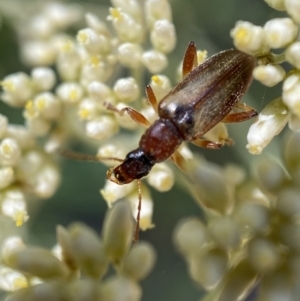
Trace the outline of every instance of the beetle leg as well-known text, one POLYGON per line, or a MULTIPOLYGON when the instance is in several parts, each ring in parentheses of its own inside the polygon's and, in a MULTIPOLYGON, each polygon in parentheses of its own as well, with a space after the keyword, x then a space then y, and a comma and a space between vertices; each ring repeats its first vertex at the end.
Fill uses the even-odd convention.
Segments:
POLYGON ((146 92, 147 98, 150 104, 156 113, 157 113, 157 106, 158 106, 156 97, 152 88, 150 85, 147 85, 146 88, 146 92))
POLYGON ((186 50, 183 61, 182 70, 182 74, 183 78, 189 73, 198 65, 197 56, 197 52, 196 45, 194 42, 190 42, 186 50))
POLYGON ((122 159, 114 157, 103 157, 96 155, 88 155, 77 152, 70 150, 62 149, 58 149, 59 154, 64 157, 70 159, 80 161, 84 161, 97 162, 106 160, 109 161, 115 161, 122 162, 125 160, 123 159, 122 159))
POLYGON ((253 117, 257 116, 258 113, 251 107, 244 103, 237 103, 233 109, 238 109, 241 111, 239 112, 232 112, 227 115, 221 122, 226 123, 233 123, 245 121, 253 117))
POLYGON ((193 144, 197 146, 199 146, 203 148, 212 149, 218 149, 222 147, 223 147, 226 142, 225 140, 224 143, 219 142, 215 142, 202 138, 190 141, 193 144))
POLYGON ((149 127, 151 124, 145 116, 139 112, 132 108, 128 107, 126 107, 120 110, 118 109, 113 105, 109 103, 105 102, 104 104, 107 109, 114 112, 118 113, 121 117, 122 116, 126 113, 131 117, 131 119, 137 123, 146 127, 149 127))
POLYGON ((183 156, 182 156, 178 150, 176 150, 172 155, 170 158, 173 162, 181 171, 186 172, 187 168, 186 167, 186 161, 183 156))
POLYGON ((137 180, 138 190, 138 205, 137 210, 136 225, 133 240, 134 243, 138 242, 139 238, 140 221, 140 217, 142 202, 142 197, 141 184, 141 180, 139 179, 137 180))

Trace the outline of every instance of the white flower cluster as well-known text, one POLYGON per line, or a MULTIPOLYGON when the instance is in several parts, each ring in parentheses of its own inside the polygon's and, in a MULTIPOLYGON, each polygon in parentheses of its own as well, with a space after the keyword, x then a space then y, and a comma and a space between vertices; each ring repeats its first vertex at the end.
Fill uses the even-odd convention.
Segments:
POLYGON ((120 201, 106 213, 101 237, 92 229, 80 223, 73 224, 67 229, 61 226, 57 230, 58 245, 52 251, 38 247, 25 245, 18 236, 10 236, 3 243, 1 253, 2 265, 0 265, 0 288, 10 293, 5 300, 36 301, 41 300, 41 294, 45 298, 51 300, 64 300, 66 295, 68 300, 126 300, 137 301, 141 300, 142 290, 139 282, 148 276, 156 263, 156 253, 153 247, 147 242, 138 242, 132 246, 132 239, 134 227, 134 223, 128 203, 124 201, 120 201), (110 266, 114 268, 116 274, 112 275, 110 266))
POLYGON ((272 157, 265 157, 252 166, 253 179, 247 179, 243 170, 233 166, 228 166, 223 169, 211 163, 194 161, 190 171, 187 185, 192 192, 205 214, 205 219, 194 216, 182 220, 175 229, 173 238, 178 249, 185 259, 190 277, 208 292, 204 299, 211 300, 217 295, 217 300, 248 300, 251 292, 255 291, 255 300, 297 300, 298 294, 300 243, 298 238, 300 229, 298 219, 300 211, 299 199, 300 143, 300 131, 293 134, 283 145, 282 150, 284 154, 284 166, 272 157))
POLYGON ((32 197, 41 199, 51 197, 56 190, 60 179, 59 173, 57 168, 49 156, 39 149, 33 137, 26 127, 18 125, 8 124, 7 118, 0 114, 0 200, 1 205, 0 209, 1 213, 12 218, 18 226, 22 225, 28 218, 27 209, 27 199, 32 197))
MULTIPOLYGON (((119 114, 123 108, 136 101, 136 106, 151 122, 157 117, 153 109, 146 103, 141 90, 146 84, 141 81, 143 69, 153 74, 151 85, 158 101, 171 89, 170 79, 159 73, 168 65, 167 54, 174 49, 176 42, 175 28, 172 22, 171 8, 168 0, 146 0, 143 5, 137 0, 113 0, 107 19, 112 25, 114 33, 105 22, 93 13, 85 14, 86 27, 77 32, 76 38, 62 32, 70 26, 75 25, 81 16, 80 7, 75 5, 53 3, 47 4, 41 12, 31 18, 30 23, 18 29, 20 37, 23 60, 27 65, 34 66, 30 75, 20 72, 6 76, 1 83, 3 91, 1 97, 7 105, 24 108, 23 115, 26 122, 26 129, 33 138, 47 137, 44 149, 51 153, 61 146, 62 142, 68 140, 68 133, 76 131, 80 123, 84 125, 85 139, 104 141, 97 154, 101 157, 116 157, 123 158, 133 145, 126 139, 113 139, 121 127, 130 130, 137 129, 137 124, 126 114, 119 114), (128 69, 128 76, 119 78, 115 74, 123 67, 128 69), (148 39, 152 48, 143 49, 148 39), (111 86, 106 82, 113 76, 114 81, 111 86), (57 74, 49 66, 54 64, 57 74), (107 110, 108 103, 114 110, 107 110), (107 144, 107 138, 112 140, 107 144)), ((159 164, 153 171, 148 179, 149 184, 160 191, 167 191, 174 185, 173 172, 164 164, 159 164)), ((134 191, 129 184, 118 188, 112 183, 107 183, 101 193, 109 204, 134 191)), ((145 218, 141 222, 142 228, 151 227, 152 203, 149 196, 149 204, 145 218)), ((11 155, 12 161, 21 156, 21 151, 16 150, 11 155)), ((15 147, 12 141, 5 142, 5 149, 15 147)), ((148 191, 143 186, 143 194, 148 191)), ((143 206, 146 211, 146 200, 143 206)))
POLYGON ((298 0, 264 0, 274 9, 286 11, 290 16, 289 18, 278 18, 268 21, 263 27, 254 25, 246 21, 241 21, 237 22, 235 28, 231 30, 231 35, 234 41, 235 46, 240 50, 258 57, 259 64, 254 70, 253 74, 254 78, 266 86, 271 87, 283 81, 283 91, 281 97, 272 101, 268 105, 260 114, 257 121, 251 127, 248 134, 248 143, 247 147, 252 154, 260 154, 272 139, 275 135, 279 134, 284 127, 288 123, 290 128, 294 131, 300 129, 300 58, 300 43, 298 40, 298 35, 300 19, 300 4, 298 0), (285 61, 292 65, 293 69, 288 74, 280 64, 285 61), (284 52, 280 55, 275 55, 270 52, 270 49, 281 49, 284 48, 284 52), (265 58, 267 64, 263 63, 265 58))

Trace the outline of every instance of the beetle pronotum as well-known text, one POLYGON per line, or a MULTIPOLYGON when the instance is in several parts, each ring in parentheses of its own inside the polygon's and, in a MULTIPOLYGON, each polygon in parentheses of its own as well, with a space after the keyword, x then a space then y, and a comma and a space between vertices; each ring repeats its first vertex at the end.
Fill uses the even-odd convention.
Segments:
POLYGON ((126 113, 136 122, 147 127, 146 131, 141 137, 138 148, 128 153, 124 160, 117 158, 100 158, 89 156, 83 156, 83 159, 96 161, 103 160, 115 160, 122 161, 119 165, 108 170, 107 175, 108 179, 120 185, 129 183, 134 180, 138 180, 139 198, 137 219, 134 241, 138 241, 138 236, 141 205, 141 186, 140 179, 148 174, 155 164, 170 158, 182 169, 184 169, 184 161, 177 149, 184 140, 205 148, 216 149, 222 147, 224 143, 209 141, 203 138, 203 135, 220 122, 230 123, 244 121, 258 114, 253 108, 239 102, 247 90, 252 80, 252 73, 256 63, 255 58, 249 55, 234 49, 223 51, 211 57, 201 64, 197 64, 197 53, 195 43, 190 42, 184 56, 182 71, 183 79, 158 103, 150 85, 146 86, 146 94, 150 104, 157 113, 159 117, 152 125, 140 112, 128 107, 119 110, 109 103, 105 104, 107 108, 121 115, 126 113), (233 108, 239 110, 233 112, 233 108))

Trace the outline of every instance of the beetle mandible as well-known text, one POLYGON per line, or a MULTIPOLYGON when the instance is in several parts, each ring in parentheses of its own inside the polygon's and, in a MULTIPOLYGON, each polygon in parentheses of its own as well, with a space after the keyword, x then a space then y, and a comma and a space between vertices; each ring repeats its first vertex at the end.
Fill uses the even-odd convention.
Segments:
POLYGON ((146 92, 149 102, 157 113, 159 117, 152 125, 140 112, 128 107, 119 110, 110 104, 106 104, 107 108, 122 115, 126 113, 136 122, 147 127, 146 131, 140 139, 138 148, 128 153, 124 160, 116 159, 123 162, 115 167, 108 170, 107 175, 108 179, 120 185, 129 183, 138 179, 139 193, 139 200, 135 241, 137 239, 141 206, 141 190, 140 179, 148 174, 155 164, 170 158, 182 168, 182 159, 177 149, 183 141, 191 142, 199 146, 212 149, 217 149, 224 145, 222 143, 205 140, 202 136, 220 122, 231 123, 244 121, 257 115, 256 111, 252 108, 239 102, 247 90, 252 80, 252 73, 256 63, 255 58, 247 54, 234 49, 223 51, 211 57, 198 66, 197 59, 197 52, 195 42, 190 42, 185 53, 182 70, 183 79, 158 103, 150 85, 146 86, 146 92), (238 110, 233 113, 233 109, 238 110))

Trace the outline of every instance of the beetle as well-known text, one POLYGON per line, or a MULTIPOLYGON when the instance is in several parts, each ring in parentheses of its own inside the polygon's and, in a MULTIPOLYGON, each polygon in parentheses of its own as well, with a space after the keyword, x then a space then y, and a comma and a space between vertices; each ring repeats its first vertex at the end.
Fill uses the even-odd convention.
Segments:
POLYGON ((153 91, 150 85, 146 86, 146 94, 149 102, 157 113, 159 117, 152 125, 140 112, 128 107, 119 110, 110 104, 106 104, 107 108, 122 115, 126 113, 136 122, 148 127, 140 139, 138 148, 128 153, 124 160, 116 159, 123 162, 117 166, 108 170, 106 178, 122 186, 138 179, 139 191, 139 200, 137 222, 137 230, 138 232, 141 204, 140 179, 148 174, 154 165, 170 158, 183 169, 182 159, 177 149, 184 140, 206 148, 217 149, 222 147, 224 143, 205 140, 202 136, 220 122, 231 123, 245 121, 257 115, 256 111, 252 108, 239 102, 247 90, 252 80, 252 73, 256 63, 255 58, 247 54, 234 49, 223 51, 211 57, 198 66, 197 59, 197 50, 194 42, 190 42, 185 53, 182 70, 183 78, 158 104, 153 91))
MULTIPOLYGON (((134 237, 134 241, 138 241, 138 236, 141 205, 141 184, 140 179, 148 175, 154 165, 170 158, 184 171, 184 160, 177 149, 184 140, 205 148, 217 149, 223 146, 225 142, 215 142, 202 138, 207 132, 220 122, 231 123, 245 121, 257 115, 256 111, 247 105, 239 102, 251 84, 253 70, 256 64, 255 58, 247 54, 234 49, 226 50, 214 55, 199 65, 197 61, 197 50, 194 42, 190 42, 186 50, 183 61, 182 70, 183 78, 158 104, 154 93, 150 85, 146 85, 146 94, 149 102, 158 115, 158 119, 152 124, 140 113, 129 106, 119 110, 110 103, 105 103, 106 108, 121 115, 127 114, 136 122, 147 127, 147 129, 140 139, 138 148, 128 153, 124 159, 114 158, 101 158, 93 156, 85 156, 84 159, 96 161, 103 160, 116 160, 122 162, 107 171, 107 179, 121 185, 137 180, 139 198, 136 228, 134 237)), ((79 157, 70 155, 75 159, 79 157)))

